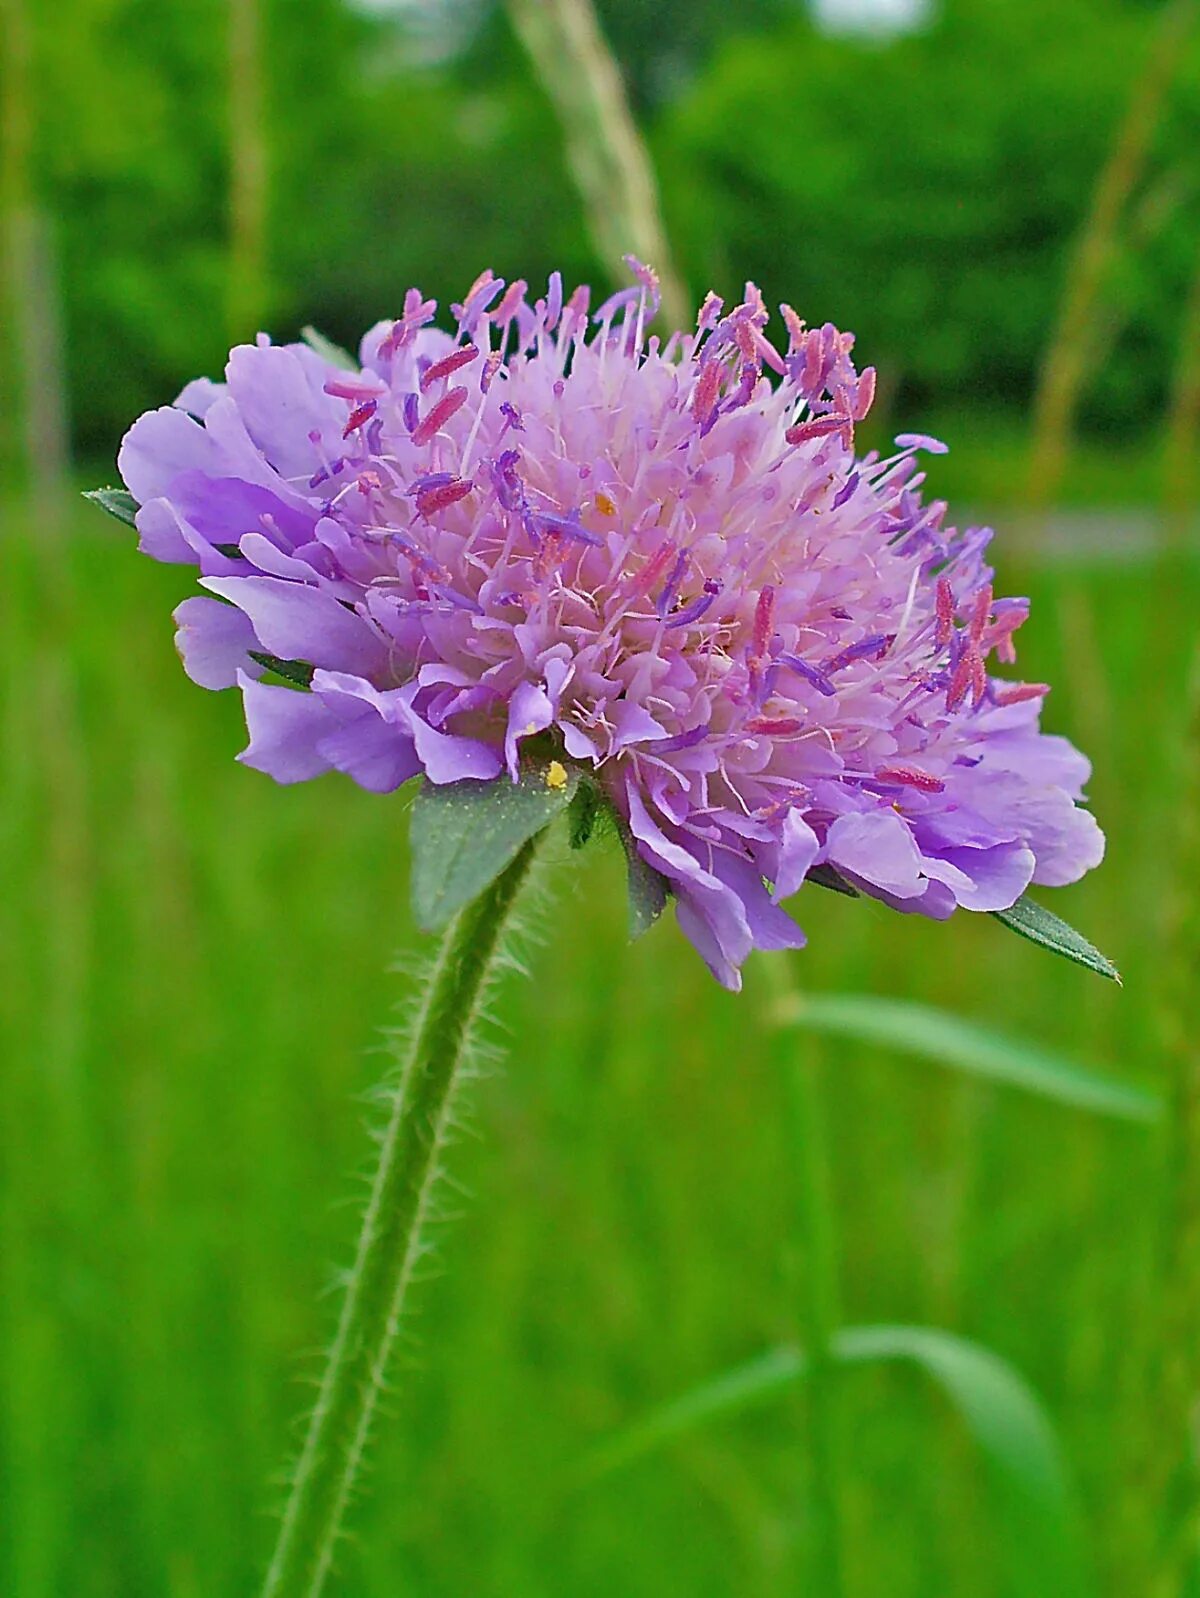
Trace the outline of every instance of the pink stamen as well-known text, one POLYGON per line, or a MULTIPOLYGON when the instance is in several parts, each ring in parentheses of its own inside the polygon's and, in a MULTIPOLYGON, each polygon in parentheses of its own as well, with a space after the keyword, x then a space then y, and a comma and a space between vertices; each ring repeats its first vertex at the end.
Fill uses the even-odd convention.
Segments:
POLYGON ((875 367, 867 367, 862 373, 858 382, 857 391, 851 413, 854 421, 861 421, 866 418, 874 402, 877 383, 877 373, 875 367))
POLYGON ((935 793, 942 792, 945 786, 944 782, 919 768, 905 765, 882 768, 876 774, 879 781, 914 787, 923 793, 935 793))
POLYGON ((528 286, 525 280, 517 279, 508 288, 496 309, 492 314, 492 319, 499 323, 505 323, 514 315, 524 298, 528 286))
POLYGON ((966 699, 968 691, 978 684, 979 673, 983 672, 983 662, 974 645, 969 645, 964 651, 953 673, 947 693, 947 709, 952 711, 958 709, 966 699))
POLYGON ((450 389, 439 399, 415 428, 412 435, 413 443, 419 446, 429 443, 442 427, 457 411, 469 396, 465 388, 459 387, 450 389))
POLYGON ((470 493, 473 488, 472 481, 465 479, 459 479, 430 488, 418 494, 416 500, 416 508, 422 516, 429 517, 457 502, 470 493))
POLYGON ((470 344, 463 348, 453 352, 432 365, 425 371, 420 380, 420 389, 424 393, 439 380, 448 377, 477 358, 479 351, 474 345, 470 344))
POLYGON ((1000 706, 1006 706, 1044 697, 1050 690, 1049 685, 1038 683, 1011 684, 995 691, 995 703, 1000 706))
POLYGON ((967 652, 971 663, 973 704, 977 706, 982 702, 987 690, 987 676, 985 664, 981 654, 972 649, 967 652))
POLYGON ((993 589, 991 583, 987 583, 976 594, 973 603, 969 632, 972 643, 978 646, 982 639, 993 606, 993 589))
POLYGON ((785 735, 797 733, 803 729, 804 723, 796 718, 779 718, 755 717, 744 723, 744 730, 749 733, 758 733, 776 735, 785 735))
POLYGON ((789 428, 784 435, 788 444, 795 445, 842 431, 850 425, 850 417, 846 415, 834 415, 815 419, 789 428))
POLYGON ((626 598, 631 603, 639 598, 654 586, 665 571, 669 563, 677 555, 677 547, 671 540, 665 540, 649 558, 644 566, 628 580, 626 587, 626 598))
POLYGON ((716 324, 720 317, 723 306, 723 301, 721 297, 710 291, 707 295, 699 311, 697 319, 697 333, 698 339, 710 331, 716 324))
POLYGON ((377 410, 378 402, 373 398, 353 407, 343 431, 343 439, 349 438, 350 434, 365 425, 373 416, 377 410))
POLYGON ((717 401, 722 373, 722 369, 718 361, 714 359, 703 365, 694 389, 692 403, 692 412, 696 421, 702 424, 709 418, 717 401))
POLYGON ((794 353, 804 336, 805 326, 804 322, 790 305, 785 303, 780 305, 780 313, 788 332, 789 338, 789 353, 794 353))
POLYGON ((805 357, 802 378, 802 388, 809 394, 817 393, 822 387, 825 362, 823 330, 813 329, 807 335, 805 341, 805 357))
POLYGON ((953 635, 954 623, 955 602, 952 588, 947 578, 942 576, 937 579, 936 590, 936 641, 939 647, 943 647, 949 643, 953 635))
POLYGON ((384 392, 383 385, 372 379, 358 378, 350 374, 343 374, 326 380, 322 391, 331 396, 358 403, 363 402, 384 392))
POLYGON ((775 588, 769 584, 764 586, 759 595, 756 605, 752 641, 753 655, 757 664, 766 657, 772 635, 776 593, 775 588))

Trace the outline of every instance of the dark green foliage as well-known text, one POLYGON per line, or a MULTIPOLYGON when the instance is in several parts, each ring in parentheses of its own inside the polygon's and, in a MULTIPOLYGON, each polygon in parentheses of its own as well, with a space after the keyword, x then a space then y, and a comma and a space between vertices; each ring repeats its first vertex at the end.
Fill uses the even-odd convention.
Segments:
MULTIPOLYGON (((882 368, 883 391, 907 418, 923 409, 978 404, 1021 406, 1030 393, 1062 292, 1066 251, 1081 223, 1155 23, 1155 9, 1103 0, 949 0, 935 7, 935 25, 888 47, 823 37, 800 17, 769 39, 730 39, 677 105, 665 112, 655 138, 668 217, 695 281, 732 293, 751 275, 770 301, 788 299, 811 324, 831 320, 858 333, 858 354, 882 368)), ((1120 331, 1114 346, 1102 327, 1091 417, 1126 430, 1162 405, 1197 233, 1194 198, 1200 185, 1195 90, 1197 48, 1194 42, 1175 87, 1153 158, 1147 193, 1135 202, 1136 257, 1124 253, 1105 293, 1105 312, 1120 331)))
MULTIPOLYGON (((814 323, 829 318, 858 331, 862 358, 880 364, 904 413, 982 402, 1020 411, 1059 299, 1066 248, 1083 213, 1154 18, 1153 8, 1105 0, 946 0, 933 30, 887 46, 821 37, 790 4, 650 8, 619 0, 600 8, 648 123, 671 230, 692 290, 737 291, 747 275, 814 323)), ((257 320, 279 338, 312 321, 352 351, 366 327, 395 311, 413 281, 448 305, 484 265, 537 282, 553 267, 606 288, 615 269, 593 259, 551 111, 496 9, 483 7, 484 23, 443 30, 450 54, 422 65, 423 40, 383 15, 313 0, 299 28, 284 0, 262 0, 269 178, 268 291, 257 320)), ((37 12, 42 39, 44 199, 57 222, 73 417, 79 446, 107 454, 137 411, 171 398, 193 373, 220 375, 229 341, 252 339, 258 326, 226 326, 227 224, 224 37, 204 8, 77 0, 37 12)), ((1129 230, 1139 242, 1120 257, 1107 293, 1120 334, 1100 363, 1091 415, 1124 432, 1148 422, 1164 391, 1183 292, 1194 261, 1200 173, 1196 48, 1189 51, 1129 230)))

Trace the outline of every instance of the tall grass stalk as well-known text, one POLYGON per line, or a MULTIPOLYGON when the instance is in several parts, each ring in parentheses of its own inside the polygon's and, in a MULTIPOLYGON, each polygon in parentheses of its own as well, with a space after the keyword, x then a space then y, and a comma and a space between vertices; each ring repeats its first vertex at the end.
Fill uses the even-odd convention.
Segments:
POLYGON ((1199 251, 1180 334, 1167 432, 1164 471, 1164 506, 1168 549, 1174 554, 1185 555, 1188 532, 1196 520, 1200 481, 1197 469, 1197 452, 1200 447, 1200 255, 1199 251))
POLYGON ((302 1449, 263 1598, 318 1598, 330 1570, 345 1511, 359 1473, 415 1267, 426 1248, 432 1201, 472 1032, 513 906, 529 870, 536 844, 528 842, 493 884, 451 922, 427 981, 408 1056, 380 1148, 380 1155, 337 1330, 302 1449))
POLYGON ((63 518, 69 451, 61 321, 53 233, 36 191, 35 123, 40 102, 35 75, 33 20, 36 14, 24 0, 0 0, 0 360, 6 369, 0 371, 0 465, 38 495, 41 526, 57 526, 63 518))
POLYGON ((602 261, 613 270, 628 252, 651 264, 659 274, 664 316, 671 326, 685 326, 691 315, 688 299, 672 258, 661 215, 657 186, 650 158, 633 119, 618 66, 606 42, 590 0, 509 0, 509 14, 562 125, 568 164, 584 203, 587 225, 602 261))
POLYGON ((264 107, 262 25, 259 0, 228 0, 229 258, 227 276, 227 317, 230 342, 241 342, 252 336, 264 309, 267 226, 268 152, 264 107))
POLYGON ((805 1264, 800 1283, 800 1325, 810 1373, 806 1395, 810 1437, 811 1575, 809 1589, 828 1598, 840 1598, 843 1592, 840 1431, 838 1417, 838 1371, 832 1345, 840 1320, 833 1202, 826 1150, 827 1137, 821 1063, 816 1045, 809 1041, 787 1073, 798 1202, 798 1225, 804 1248, 805 1264))
POLYGON ((807 1364, 808 1378, 797 1394, 807 1420, 807 1546, 804 1560, 807 1576, 803 1589, 826 1598, 843 1598, 841 1486, 842 1472, 838 1392, 839 1374, 832 1346, 840 1324, 836 1229, 819 1043, 786 1026, 792 999, 787 974, 780 955, 763 962, 773 1034, 772 1058, 783 1077, 787 1097, 785 1146, 793 1175, 796 1230, 801 1259, 796 1289, 799 1338, 807 1364))
POLYGON ((1087 374, 1093 324, 1127 204, 1141 178, 1175 72, 1183 59, 1183 43, 1196 18, 1197 0, 1171 0, 1162 10, 1159 25, 1093 192, 1090 208, 1070 261, 1059 319, 1043 362, 1034 403, 1033 442, 1026 494, 1031 511, 1041 511, 1052 503, 1064 472, 1076 410, 1087 374))
POLYGON ((1156 1598, 1194 1592, 1200 1582, 1200 1456, 1196 1436, 1197 1407, 1200 1402, 1200 1144, 1200 1051, 1194 1019, 1196 975, 1200 965, 1200 748, 1200 647, 1192 651, 1183 737, 1179 748, 1174 886, 1170 894, 1164 940, 1169 991, 1161 1011, 1172 1111, 1167 1130, 1162 1237, 1153 1400, 1152 1488, 1147 1501, 1155 1505, 1161 1520, 1153 1530, 1158 1582, 1150 1589, 1156 1598))

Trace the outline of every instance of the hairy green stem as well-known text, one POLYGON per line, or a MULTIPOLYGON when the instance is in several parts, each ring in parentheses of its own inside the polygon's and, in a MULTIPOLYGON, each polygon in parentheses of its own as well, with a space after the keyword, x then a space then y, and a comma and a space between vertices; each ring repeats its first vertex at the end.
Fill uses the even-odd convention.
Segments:
POLYGON ((469 1039, 509 915, 538 845, 534 838, 489 888, 450 923, 427 983, 411 1046, 391 1111, 338 1326, 295 1475, 263 1598, 318 1598, 328 1574, 346 1506, 357 1476, 416 1263, 422 1254, 438 1168, 469 1039))

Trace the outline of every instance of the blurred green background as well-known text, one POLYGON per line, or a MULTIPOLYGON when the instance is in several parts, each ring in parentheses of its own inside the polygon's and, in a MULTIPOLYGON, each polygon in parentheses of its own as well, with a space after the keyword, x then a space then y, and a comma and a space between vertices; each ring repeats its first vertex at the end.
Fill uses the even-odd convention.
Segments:
MULTIPOLYGON (((742 997, 720 993, 671 924, 627 948, 618 858, 561 858, 530 921, 529 980, 508 979, 493 1009, 506 1063, 474 1089, 474 1130, 452 1158, 466 1191, 422 1292, 336 1590, 366 1598, 818 1593, 802 1579, 808 1524, 803 1393, 722 1421, 587 1485, 575 1477, 591 1450, 656 1404, 798 1333, 794 1167, 785 1078, 792 1057, 818 1063, 825 1090, 845 1321, 933 1324, 988 1345, 1022 1372, 1046 1404, 1078 1491, 1088 1590, 1118 1598, 1198 1593, 1192 1407, 1200 1393, 1200 1064, 1191 1017, 1198 971, 1195 696, 1195 434, 1200 411, 1200 39, 1192 5, 1125 0, 758 0, 601 0, 597 8, 653 159, 676 264, 694 296, 755 280, 809 319, 852 327, 883 380, 875 429, 930 428, 953 447, 930 467, 932 492, 997 522, 1001 590, 1033 596, 1022 674, 1056 684, 1046 717, 1095 759, 1092 801, 1111 841, 1104 868, 1050 901, 1118 961, 1124 992, 1037 952, 982 916, 931 925, 809 890, 796 905, 812 945, 777 965, 799 990, 912 997, 1030 1039, 1160 1095, 1169 1110, 1154 1128, 1120 1124, 863 1045, 773 1033, 770 972, 752 960, 742 997)), ((0 1593, 17 1598, 221 1598, 253 1591, 272 1541, 281 1469, 333 1318, 333 1266, 349 1258, 367 1158, 365 1094, 386 1068, 381 1028, 411 985, 388 967, 423 948, 407 919, 405 807, 332 778, 286 790, 232 763, 243 736, 237 703, 188 684, 171 649, 170 609, 191 590, 187 571, 153 567, 73 489, 109 479, 121 431, 260 327, 291 337, 305 321, 350 344, 415 282, 447 304, 480 271, 608 282, 547 91, 502 9, 469 0, 354 7, 339 0, 5 0, 0 146, 4 278, 0 395, 0 1593)), ((1026 1530, 946 1399, 911 1371, 862 1369, 839 1382, 846 1589, 851 1598, 992 1598, 1063 1591, 1026 1556, 1026 1530)))

